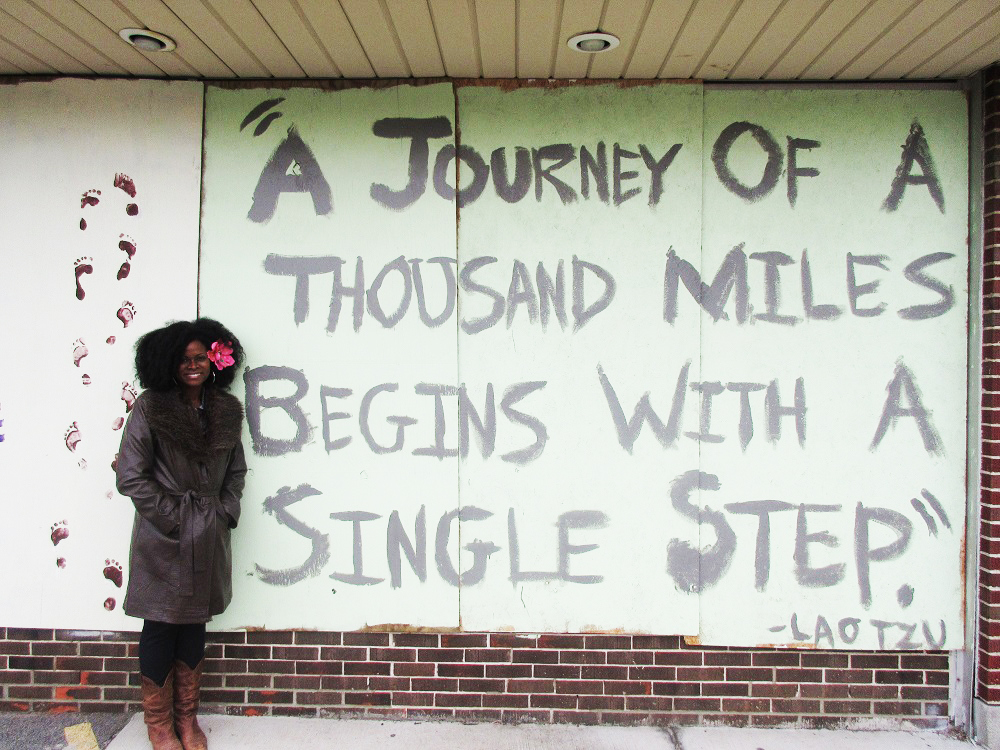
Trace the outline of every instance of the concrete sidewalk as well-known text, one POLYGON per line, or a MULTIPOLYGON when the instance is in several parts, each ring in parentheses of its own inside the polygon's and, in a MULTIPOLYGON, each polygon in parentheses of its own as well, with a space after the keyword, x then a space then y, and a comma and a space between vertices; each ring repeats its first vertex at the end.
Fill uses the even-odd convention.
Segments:
MULTIPOLYGON (((353 750, 507 750, 804 750, 973 750, 973 743, 930 732, 718 728, 588 727, 561 725, 531 725, 465 724, 447 722, 340 719, 302 719, 278 717, 235 717, 207 714, 198 718, 208 737, 210 750, 252 750, 349 748, 353 750)), ((141 714, 136 714, 108 746, 106 750, 150 750, 141 714)))

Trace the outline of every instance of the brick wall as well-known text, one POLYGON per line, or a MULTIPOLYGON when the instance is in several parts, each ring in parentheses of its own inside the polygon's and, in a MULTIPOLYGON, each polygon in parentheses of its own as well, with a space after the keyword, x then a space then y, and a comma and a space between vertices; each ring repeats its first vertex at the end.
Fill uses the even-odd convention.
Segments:
MULTIPOLYGON (((210 633, 203 697, 204 710, 247 715, 416 717, 483 721, 629 724, 648 723, 831 727, 879 717, 897 726, 940 728, 948 726, 948 655, 943 652, 857 652, 689 647, 677 636, 372 633, 296 631, 210 633)), ((138 711, 137 634, 130 633, 0 628, 0 711, 138 711)))
POLYGON ((1000 703, 1000 64, 989 69, 984 76, 984 213, 983 218, 984 240, 983 263, 983 371, 981 504, 979 649, 977 696, 990 703, 1000 703))

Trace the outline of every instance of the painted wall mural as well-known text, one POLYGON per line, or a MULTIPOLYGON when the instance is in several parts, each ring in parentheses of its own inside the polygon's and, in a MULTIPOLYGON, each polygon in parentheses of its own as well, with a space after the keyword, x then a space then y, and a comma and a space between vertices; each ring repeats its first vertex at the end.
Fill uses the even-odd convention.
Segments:
POLYGON ((967 126, 963 94, 943 91, 705 90, 698 85, 523 88, 439 85, 375 90, 207 90, 201 305, 246 333, 251 357, 244 379, 254 469, 237 557, 245 576, 225 625, 353 628, 386 624, 537 631, 625 630, 682 633, 708 643, 877 648, 955 647, 962 642, 967 298, 967 126))
POLYGON ((248 407, 245 440, 251 470, 234 547, 234 605, 212 626, 345 629, 389 625, 480 630, 677 632, 712 645, 785 644, 824 648, 957 648, 963 641, 967 335, 967 108, 963 93, 943 90, 721 89, 692 84, 505 88, 446 84, 334 90, 206 87, 194 83, 57 81, 0 88, 6 113, 3 196, 12 218, 2 241, 8 271, 0 279, 4 348, 28 358, 0 381, 0 474, 18 509, 2 558, 9 570, 31 571, 0 582, 10 625, 80 628, 136 628, 120 611, 131 521, 131 504, 113 491, 112 461, 137 388, 129 359, 136 336, 175 317, 212 314, 238 332, 250 356, 238 388, 248 407))

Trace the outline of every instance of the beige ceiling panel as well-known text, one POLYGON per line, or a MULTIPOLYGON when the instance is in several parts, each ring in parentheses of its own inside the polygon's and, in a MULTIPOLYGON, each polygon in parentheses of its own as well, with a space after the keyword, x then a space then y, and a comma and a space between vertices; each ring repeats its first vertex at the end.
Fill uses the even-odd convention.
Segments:
POLYGON ((287 0, 255 0, 255 4, 261 15, 309 78, 339 77, 340 73, 316 37, 315 32, 302 16, 297 6, 287 0))
POLYGON ((515 78, 517 74, 516 63, 516 13, 514 0, 472 0, 478 31, 480 57, 482 62, 482 70, 484 78, 515 78))
POLYGON ((897 24, 905 16, 913 0, 878 0, 859 12, 841 14, 833 20, 833 25, 842 30, 832 42, 824 48, 812 63, 804 69, 801 77, 805 79, 829 79, 834 77, 856 59, 890 28, 897 24))
POLYGON ((707 58, 741 0, 699 0, 692 10, 659 74, 659 78, 690 78, 701 67, 703 60, 707 58))
POLYGON ((636 39, 646 17, 646 9, 639 3, 627 0, 609 0, 600 28, 619 37, 621 44, 613 50, 593 56, 589 75, 593 78, 619 78, 623 76, 625 68, 635 44, 636 39))
POLYGON ((102 53, 117 63, 133 75, 142 76, 163 76, 163 71, 157 66, 120 38, 118 32, 130 24, 108 25, 82 6, 78 0, 35 0, 37 4, 51 14, 58 18, 102 53))
POLYGON ((299 4, 328 54, 343 76, 349 78, 368 78, 375 77, 375 73, 348 19, 340 5, 332 0, 298 0, 299 4))
POLYGON ((392 78, 406 78, 412 75, 404 56, 395 31, 384 14, 380 3, 369 0, 340 0, 341 5, 377 76, 392 78))
POLYGON ((36 0, 33 6, 10 4, 9 11, 68 54, 99 74, 110 75, 137 74, 157 75, 161 72, 155 68, 151 70, 147 61, 136 54, 133 60, 142 60, 141 64, 129 66, 122 64, 120 54, 112 56, 105 51, 110 45, 118 53, 133 49, 86 12, 74 0, 36 0))
POLYGON ((737 64, 749 51, 753 41, 769 23, 783 0, 754 0, 741 3, 712 50, 699 69, 695 73, 695 77, 710 80, 719 80, 727 78, 737 64))
POLYGON ((157 65, 170 75, 178 76, 191 75, 219 78, 231 78, 234 74, 161 0, 118 0, 124 9, 138 20, 140 27, 152 29, 171 37, 177 44, 177 49, 171 53, 154 53, 158 58, 150 58, 147 53, 142 53, 149 59, 157 59, 157 65), (184 68, 190 72, 184 73, 184 68))
MULTIPOLYGON (((58 73, 55 68, 41 60, 27 53, 22 49, 4 38, 5 30, 0 30, 0 56, 26 73, 46 75, 58 73)), ((7 19, 0 15, 0 24, 7 19)))
POLYGON ((693 8, 694 0, 654 0, 640 32, 630 59, 625 70, 625 78, 648 79, 657 77, 677 39, 678 32, 684 25, 693 8))
POLYGON ((418 77, 437 77, 445 75, 445 69, 430 9, 425 0, 386 0, 386 4, 391 20, 413 76, 418 77))
POLYGON ((258 59, 271 76, 278 78, 301 78, 305 73, 252 3, 248 0, 200 0, 207 3, 223 25, 230 30, 234 37, 258 59))
POLYGON ((0 75, 12 75, 17 76, 27 73, 24 69, 7 60, 0 56, 0 75))
POLYGON ((265 78, 271 76, 270 72, 242 41, 239 36, 210 6, 200 0, 163 0, 186 26, 196 30, 199 37, 238 77, 253 78, 265 78))
POLYGON ((884 65, 877 69, 874 75, 879 78, 897 79, 909 77, 911 72, 919 68, 947 45, 958 39, 975 25, 996 11, 996 0, 967 0, 943 15, 884 65))
POLYGON ((52 69, 60 73, 90 74, 94 72, 83 63, 69 55, 54 44, 7 11, 0 10, 0 28, 4 37, 13 44, 24 50, 30 50, 31 55, 42 61, 52 69))
POLYGON ((562 3, 555 0, 531 0, 531 2, 522 2, 517 5, 517 73, 519 78, 547 78, 551 76, 554 58, 554 46, 560 25, 559 11, 562 3))
POLYGON ((729 78, 736 80, 759 80, 772 71, 771 77, 794 78, 837 33, 828 31, 828 38, 824 38, 824 27, 814 28, 813 24, 817 20, 819 11, 817 4, 811 0, 790 0, 782 5, 756 37, 745 55, 731 70, 729 78))
MULTIPOLYGON (((190 76, 194 74, 190 67, 182 63, 171 53, 153 56, 148 55, 122 41, 118 35, 119 31, 126 28, 144 28, 141 21, 121 8, 114 0, 75 0, 84 15, 90 16, 113 36, 112 42, 117 41, 123 49, 123 54, 128 55, 128 60, 135 59, 142 62, 135 62, 136 67, 149 70, 148 75, 156 76, 173 75, 190 76)), ((146 72, 136 74, 146 75, 146 72)))
POLYGON ((942 72, 942 77, 966 77, 972 75, 981 70, 1000 60, 1000 35, 968 56, 951 69, 942 72))
POLYGON ((942 71, 951 69, 960 64, 968 55, 968 48, 978 48, 996 41, 1000 36, 1000 8, 990 15, 980 20, 964 32, 960 31, 953 43, 949 43, 924 64, 916 68, 907 75, 913 78, 925 78, 939 76, 942 71), (961 39, 961 46, 957 43, 961 39))
POLYGON ((948 4, 921 2, 912 7, 855 59, 836 74, 838 78, 849 80, 858 80, 873 77, 874 73, 894 56, 911 43, 930 26, 937 22, 949 9, 948 4))
MULTIPOLYGON (((577 34, 593 31, 597 29, 618 35, 620 39, 625 39, 615 31, 601 24, 601 15, 605 0, 564 0, 559 33, 555 43, 555 62, 553 76, 562 79, 587 77, 593 63, 603 56, 584 53, 570 49, 567 44, 568 39, 577 34)), ((613 53, 623 48, 619 46, 613 53)), ((621 68, 621 59, 617 63, 621 68)))

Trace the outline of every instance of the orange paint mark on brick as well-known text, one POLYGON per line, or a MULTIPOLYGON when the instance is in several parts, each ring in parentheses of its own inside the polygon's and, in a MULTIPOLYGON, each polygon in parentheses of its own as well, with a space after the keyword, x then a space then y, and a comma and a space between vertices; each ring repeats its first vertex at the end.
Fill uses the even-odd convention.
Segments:
POLYGON ((63 686, 55 688, 54 697, 57 700, 67 701, 72 699, 75 697, 69 692, 73 688, 70 686, 63 686))
POLYGON ((273 699, 277 692, 273 690, 260 690, 260 694, 266 702, 270 702, 271 699, 273 699))
POLYGON ((80 679, 80 685, 88 685, 90 677, 90 672, 86 671, 82 671, 80 679))
POLYGON ((261 710, 253 708, 248 708, 243 711, 245 716, 261 716, 265 714, 261 710))
POLYGON ((54 706, 47 711, 47 713, 52 714, 75 713, 79 713, 79 708, 74 705, 67 705, 58 705, 54 706))
POLYGON ((24 711, 26 712, 30 710, 30 705, 26 703, 15 702, 10 704, 9 704, 14 710, 19 711, 24 711))

